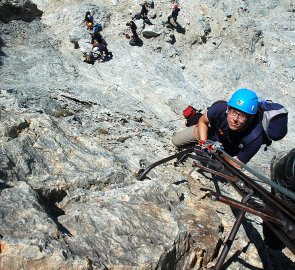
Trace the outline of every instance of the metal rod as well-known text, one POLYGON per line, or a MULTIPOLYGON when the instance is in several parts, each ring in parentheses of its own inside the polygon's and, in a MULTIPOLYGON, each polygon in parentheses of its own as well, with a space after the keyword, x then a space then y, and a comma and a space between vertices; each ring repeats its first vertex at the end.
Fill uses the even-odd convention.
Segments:
POLYGON ((197 154, 188 154, 188 158, 189 157, 192 159, 207 163, 207 166, 211 166, 215 167, 215 168, 223 171, 224 169, 224 165, 220 162, 216 160, 212 160, 211 158, 195 155, 197 154))
MULTIPOLYGON (((294 211, 290 208, 289 208, 284 205, 279 201, 268 191, 251 179, 244 174, 242 172, 231 165, 218 155, 214 155, 217 159, 224 163, 224 164, 232 173, 236 175, 242 179, 249 185, 261 196, 270 203, 269 207, 270 207, 279 211, 279 215, 280 215, 282 219, 286 219, 288 221, 286 222, 291 222, 291 223, 295 221, 295 216, 294 211)), ((265 222, 270 226, 271 230, 275 230, 275 233, 282 242, 295 254, 295 251, 294 240, 290 240, 290 239, 287 234, 284 233, 280 230, 275 228, 270 222, 266 221, 265 222)))
MULTIPOLYGON (((242 203, 232 200, 228 197, 217 194, 216 197, 222 202, 236 208, 241 209, 228 238, 220 255, 214 268, 216 270, 220 270, 238 231, 246 212, 262 217, 269 226, 283 243, 295 254, 294 240, 289 237, 288 232, 284 232, 281 228, 275 226, 269 222, 278 223, 282 225, 291 224, 295 222, 295 215, 293 210, 288 208, 281 202, 274 197, 271 193, 242 172, 230 164, 218 153, 212 153, 213 161, 207 153, 198 149, 196 145, 183 151, 163 159, 152 164, 144 170, 142 174, 138 178, 138 180, 142 180, 153 168, 178 157, 178 162, 188 157, 202 162, 206 162, 206 164, 211 165, 218 169, 226 167, 234 176, 230 176, 201 165, 195 162, 193 165, 194 166, 224 178, 224 179, 229 180, 232 185, 242 194, 248 194, 243 198, 242 203), (269 203, 269 207, 274 211, 278 211, 278 213, 275 217, 268 215, 268 213, 259 211, 254 208, 244 204, 250 199, 254 192, 260 196, 269 203), (246 184, 244 188, 239 187, 237 183, 238 180, 242 181, 246 184), (281 219, 277 218, 278 215, 281 219)), ((226 152, 221 152, 227 157, 231 159, 243 168, 249 171, 254 175, 264 181, 263 177, 250 168, 229 156, 226 152)))
POLYGON ((272 213, 271 212, 272 215, 257 210, 243 204, 226 196, 219 194, 213 191, 211 191, 212 196, 215 197, 212 199, 215 199, 223 203, 233 207, 244 211, 260 217, 263 219, 265 219, 279 224, 285 227, 287 224, 287 222, 280 219, 274 216, 276 214, 272 213))
POLYGON ((214 270, 220 270, 228 253, 236 235, 238 231, 243 219, 245 215, 245 212, 243 211, 242 210, 239 214, 238 218, 236 220, 228 238, 218 259, 216 265, 214 266, 214 270))
POLYGON ((139 175, 137 179, 140 181, 142 181, 145 177, 151 170, 157 166, 158 166, 173 159, 180 157, 182 157, 188 154, 193 152, 193 147, 191 147, 183 151, 160 160, 154 163, 149 166, 139 175))
POLYGON ((285 207, 282 203, 275 198, 272 194, 263 187, 244 174, 239 170, 233 166, 231 165, 218 155, 214 155, 216 159, 223 163, 233 174, 240 178, 249 185, 256 191, 265 199, 276 207, 278 208, 284 213, 291 219, 295 222, 295 215, 294 211, 290 208, 285 207))
MULTIPOLYGON (((240 211, 239 215, 235 222, 233 227, 227 240, 219 257, 218 258, 216 265, 214 266, 214 270, 220 270, 229 251, 232 244, 239 229, 244 217, 245 217, 246 212, 244 211, 240 211)), ((242 199, 242 203, 246 203, 249 200, 253 194, 253 190, 249 190, 249 193, 242 199)))
POLYGON ((266 183, 270 185, 272 187, 276 189, 291 199, 295 200, 295 193, 279 185, 274 182, 269 180, 268 178, 261 174, 255 171, 255 170, 241 162, 236 159, 235 159, 225 152, 222 148, 218 147, 218 151, 219 151, 225 156, 236 163, 237 164, 242 168, 248 171, 254 175, 255 176, 262 180, 266 183))
POLYGON ((203 169, 203 170, 216 175, 221 177, 225 179, 235 183, 236 182, 240 179, 239 178, 235 176, 231 176, 224 174, 223 174, 219 172, 209 168, 201 165, 194 162, 193 165, 195 167, 199 167, 197 168, 203 169))

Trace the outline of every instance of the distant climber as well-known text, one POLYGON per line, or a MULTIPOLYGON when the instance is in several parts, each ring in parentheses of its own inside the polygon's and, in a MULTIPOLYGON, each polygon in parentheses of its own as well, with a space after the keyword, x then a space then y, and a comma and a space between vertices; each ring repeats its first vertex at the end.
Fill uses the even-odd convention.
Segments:
MULTIPOLYGON (((221 142, 225 150, 229 155, 234 156, 241 162, 246 163, 257 153, 263 143, 264 139, 262 132, 249 141, 242 140, 245 138, 254 130, 259 123, 258 114, 257 115, 259 101, 256 93, 248 89, 243 88, 236 91, 228 101, 216 102, 211 105, 206 112, 202 115, 197 123, 175 134, 172 139, 173 144, 178 147, 183 147, 193 143, 198 143, 201 145, 206 142, 207 139, 215 141, 221 142)), ((226 160, 234 166, 237 164, 230 160, 226 160)))
POLYGON ((95 55, 96 52, 99 52, 99 58, 101 58, 105 60, 105 57, 109 57, 112 58, 112 52, 109 51, 107 47, 108 44, 107 43, 104 38, 100 35, 98 39, 96 39, 92 45, 92 51, 95 55))
POLYGON ((93 52, 97 51, 99 52, 101 56, 106 56, 110 53, 109 52, 107 48, 107 44, 103 38, 100 42, 96 41, 94 42, 93 46, 93 50, 92 50, 93 52))
POLYGON ((131 36, 132 42, 136 44, 138 42, 139 38, 138 34, 137 33, 137 27, 134 21, 133 20, 129 21, 127 24, 126 22, 126 26, 129 26, 131 30, 132 34, 132 38, 131 36))
POLYGON ((93 29, 91 33, 90 32, 91 38, 91 43, 92 45, 95 41, 95 40, 99 42, 99 44, 102 37, 100 33, 102 30, 102 25, 99 23, 95 23, 93 27, 93 29))
POLYGON ((148 6, 147 1, 145 1, 140 5, 142 6, 141 10, 140 15, 143 20, 148 19, 147 15, 149 10, 148 11, 148 6))
POLYGON ((109 51, 107 47, 107 44, 105 40, 101 35, 100 38, 97 40, 95 40, 90 51, 86 52, 83 52, 84 60, 85 62, 91 64, 95 64, 93 63, 97 60, 107 61, 105 60, 110 59, 113 57, 112 52, 109 51))
POLYGON ((168 23, 174 25, 174 27, 176 23, 177 25, 177 19, 179 11, 180 13, 180 8, 178 4, 176 3, 175 2, 172 6, 172 12, 170 16, 168 16, 168 23), (172 23, 171 20, 171 19, 173 19, 172 23))
POLYGON ((89 30, 93 30, 94 22, 94 18, 91 14, 90 11, 87 11, 85 15, 84 21, 86 22, 86 29, 89 30))

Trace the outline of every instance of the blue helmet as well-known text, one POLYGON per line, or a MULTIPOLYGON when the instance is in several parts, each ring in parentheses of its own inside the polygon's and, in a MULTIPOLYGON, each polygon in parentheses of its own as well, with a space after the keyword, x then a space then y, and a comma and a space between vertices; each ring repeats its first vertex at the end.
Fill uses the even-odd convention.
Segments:
POLYGON ((258 105, 258 98, 255 92, 245 88, 241 89, 238 89, 232 96, 228 102, 227 105, 240 111, 244 112, 244 113, 253 115, 257 113, 258 105))

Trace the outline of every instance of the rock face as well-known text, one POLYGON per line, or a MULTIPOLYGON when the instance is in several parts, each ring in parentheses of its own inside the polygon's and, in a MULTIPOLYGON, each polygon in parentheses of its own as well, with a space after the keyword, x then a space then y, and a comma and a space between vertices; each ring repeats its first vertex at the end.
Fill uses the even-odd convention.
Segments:
MULTIPOLYGON (((247 87, 257 91, 259 97, 283 103, 290 111, 289 132, 285 139, 272 145, 267 152, 260 151, 250 165, 267 175, 271 158, 277 150, 293 148, 295 119, 292 115, 294 108, 295 65, 294 34, 294 7, 290 1, 271 1, 267 3, 248 1, 181 1, 177 28, 166 27, 166 19, 171 11, 171 1, 148 1, 150 24, 139 19, 137 23, 142 45, 131 47, 124 34, 129 33, 126 24, 141 8, 138 1, 124 0, 111 1, 93 0, 90 5, 87 1, 5 1, 0 2, 0 73, 1 77, 0 156, 0 269, 206 269, 215 260, 218 246, 229 234, 235 215, 227 206, 210 202, 200 188, 217 188, 210 176, 197 173, 189 174, 191 162, 175 168, 171 162, 152 170, 145 181, 137 181, 138 171, 150 164, 176 152, 170 141, 173 132, 183 127, 180 120, 182 111, 189 103, 202 109, 218 99, 227 99, 236 88, 247 87), (96 21, 103 24, 103 35, 113 56, 90 65, 82 61, 82 53, 91 49, 90 36, 85 28, 84 15, 89 9, 96 21)), ((274 263, 285 269, 294 269, 294 256, 287 252, 269 258, 261 237, 261 220, 249 215, 234 244, 226 264, 227 269, 272 269, 274 263)), ((226 184, 218 183, 221 190, 239 198, 226 184)))
POLYGON ((31 22, 33 20, 41 17, 43 12, 39 10, 35 4, 28 0, 13 1, 7 0, 5 0, 0 2, 0 15, 1 21, 5 22, 9 22, 13 20, 22 20, 27 22, 31 22))

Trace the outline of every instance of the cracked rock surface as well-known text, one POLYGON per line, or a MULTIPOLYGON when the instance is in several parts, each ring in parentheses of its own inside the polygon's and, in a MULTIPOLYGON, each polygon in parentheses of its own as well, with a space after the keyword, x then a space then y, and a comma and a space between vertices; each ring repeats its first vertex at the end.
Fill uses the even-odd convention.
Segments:
MULTIPOLYGON (((181 9, 178 19, 182 32, 165 26, 165 22, 171 11, 171 0, 148 1, 151 7, 148 15, 153 26, 141 20, 137 21, 139 35, 142 42, 141 46, 130 46, 125 34, 130 33, 126 24, 141 8, 138 1, 124 0, 109 1, 95 0, 90 3, 86 1, 28 0, 6 0, 0 2, 0 143, 0 269, 135 269, 209 269, 216 261, 216 253, 221 244, 228 236, 238 213, 227 206, 207 199, 205 189, 220 189, 225 195, 241 200, 229 184, 218 182, 209 174, 191 173, 191 160, 176 168, 171 161, 152 170, 144 181, 137 181, 138 172, 152 163, 177 152, 170 140, 174 132, 183 128, 182 111, 189 103, 197 108, 204 109, 218 99, 227 99, 236 88, 245 87, 255 90, 260 97, 282 103, 289 109, 289 133, 282 141, 274 142, 267 152, 260 150, 249 165, 268 176, 271 158, 277 151, 294 149, 295 69, 295 22, 294 4, 288 0, 260 2, 236 0, 232 1, 202 0, 179 1, 181 9), (103 25, 102 33, 114 57, 90 64, 84 63, 82 51, 90 47, 90 38, 83 21, 87 10, 92 12, 96 21, 103 25)), ((263 243, 261 219, 247 214, 225 262, 226 269, 295 269, 295 257, 288 251, 270 253, 263 243)))

